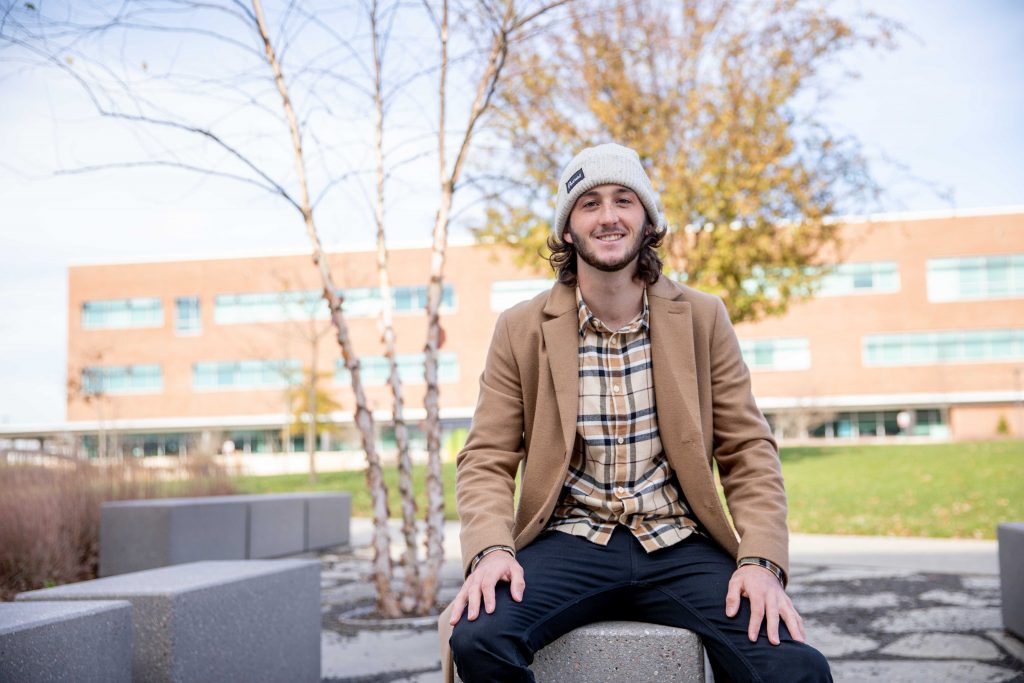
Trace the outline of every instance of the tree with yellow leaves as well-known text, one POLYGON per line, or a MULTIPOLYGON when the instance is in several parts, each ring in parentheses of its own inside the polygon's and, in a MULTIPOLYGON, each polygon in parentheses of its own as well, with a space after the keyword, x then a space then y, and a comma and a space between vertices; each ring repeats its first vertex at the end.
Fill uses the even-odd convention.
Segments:
POLYGON ((838 57, 856 49, 892 46, 897 24, 871 14, 845 20, 816 3, 793 0, 766 2, 696 0, 668 3, 657 0, 600 0, 572 6, 560 40, 537 40, 510 55, 509 76, 499 94, 494 125, 512 157, 500 156, 506 183, 491 195, 485 226, 476 231, 480 241, 514 245, 526 264, 545 252, 553 201, 552 185, 564 163, 576 150, 612 140, 636 149, 664 202, 670 232, 666 242, 666 266, 676 278, 723 298, 734 321, 747 321, 785 312, 788 302, 811 293, 827 266, 840 256, 835 214, 874 197, 879 189, 871 178, 857 141, 837 135, 821 122, 820 103, 828 100, 828 86, 846 76, 837 72, 838 57))

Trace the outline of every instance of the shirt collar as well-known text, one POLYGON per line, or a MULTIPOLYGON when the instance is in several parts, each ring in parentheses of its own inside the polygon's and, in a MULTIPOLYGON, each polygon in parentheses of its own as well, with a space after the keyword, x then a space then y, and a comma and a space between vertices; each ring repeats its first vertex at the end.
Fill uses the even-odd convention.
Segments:
POLYGON ((609 334, 617 332, 632 333, 642 328, 649 331, 649 308, 646 285, 643 292, 643 309, 636 317, 619 330, 610 330, 600 319, 596 318, 583 299, 581 291, 577 284, 576 289, 576 296, 578 315, 578 330, 581 338, 585 336, 588 326, 598 333, 605 333, 609 334))

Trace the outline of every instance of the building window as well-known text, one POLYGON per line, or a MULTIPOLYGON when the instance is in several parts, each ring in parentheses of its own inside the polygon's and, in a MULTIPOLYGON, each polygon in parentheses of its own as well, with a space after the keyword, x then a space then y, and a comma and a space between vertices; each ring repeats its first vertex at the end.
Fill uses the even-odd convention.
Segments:
MULTIPOLYGON (((426 311, 428 286, 407 286, 393 288, 394 309, 396 313, 414 313, 426 311)), ((455 308, 454 288, 451 284, 444 284, 442 290, 440 312, 452 312, 455 308)))
POLYGON ((234 446, 236 452, 247 453, 264 453, 281 452, 281 430, 238 430, 226 434, 225 441, 231 441, 234 446))
MULTIPOLYGON (((844 263, 829 267, 807 267, 802 270, 808 278, 819 272, 823 273, 814 290, 809 290, 806 284, 796 287, 793 293, 798 296, 809 294, 816 296, 845 296, 861 294, 880 294, 895 293, 900 290, 900 280, 897 262, 874 262, 844 263)), ((756 266, 751 269, 751 276, 742 282, 743 290, 752 295, 762 294, 772 299, 779 298, 779 288, 770 280, 789 280, 795 272, 790 268, 782 268, 769 270, 756 266)), ((675 278, 685 283, 686 277, 675 278)))
POLYGON ((298 381, 301 375, 301 367, 297 360, 245 360, 247 361, 201 362, 193 364, 193 388, 200 390, 233 389, 268 389, 285 387, 298 381))
MULTIPOLYGON (((343 309, 347 317, 375 317, 380 314, 382 301, 379 288, 352 288, 344 290, 343 309)), ((392 288, 393 313, 398 314, 423 313, 427 305, 427 286, 400 286, 392 288)), ((442 287, 441 313, 448 313, 455 310, 454 286, 447 284, 442 287)))
POLYGON ((970 362, 1002 362, 1024 360, 1024 329, 1011 330, 983 330, 924 333, 889 334, 868 335, 863 338, 862 357, 865 366, 925 365, 970 362))
POLYGON ((861 263, 841 263, 823 277, 816 295, 821 296, 843 296, 857 294, 877 294, 898 292, 900 288, 900 280, 897 262, 863 262, 861 263))
POLYGON ((110 329, 144 327, 158 327, 163 325, 162 301, 158 298, 133 298, 129 299, 87 301, 82 304, 82 325, 84 329, 110 329))
MULTIPOLYGON (((425 383, 424 374, 425 355, 421 353, 416 354, 398 354, 396 359, 398 367, 400 380, 404 384, 416 385, 425 383)), ((389 366, 386 356, 366 356, 359 359, 362 382, 370 386, 387 384, 389 376, 389 366)), ((459 373, 457 355, 453 353, 440 353, 438 359, 438 379, 440 383, 453 383, 458 381, 459 373)), ((350 373, 339 358, 336 365, 335 382, 348 385, 351 381, 350 373)))
POLYGON ((944 439, 949 437, 949 428, 945 411, 937 408, 908 410, 838 412, 835 416, 817 424, 808 432, 811 438, 868 438, 902 436, 925 436, 944 439), (904 414, 906 428, 900 427, 900 413, 904 414))
POLYGON ((491 285, 490 302, 491 311, 501 312, 520 302, 531 299, 539 293, 549 290, 556 280, 550 279, 526 279, 524 280, 512 280, 496 281, 491 285))
MULTIPOLYGON (((219 295, 215 297, 214 319, 219 324, 279 322, 293 320, 325 319, 329 317, 329 309, 320 291, 291 291, 219 295)), ((351 288, 343 291, 343 311, 347 317, 376 317, 381 312, 380 288, 351 288)), ((394 312, 399 314, 423 312, 426 308, 427 286, 405 286, 392 288, 394 312)), ((454 289, 452 285, 444 285, 442 293, 441 313, 453 312, 455 306, 454 289)))
POLYGON ((96 366, 83 369, 82 374, 82 390, 86 395, 110 394, 160 393, 163 389, 161 367, 157 364, 141 364, 125 366, 96 366))
POLYGON ((191 296, 187 297, 179 297, 175 299, 175 331, 179 334, 197 334, 201 332, 201 321, 200 300, 198 296, 191 296))
POLYGON ((941 302, 1020 297, 1024 296, 1024 254, 929 259, 927 263, 927 277, 928 299, 932 302, 941 302))
POLYGON ((290 291, 216 295, 214 302, 214 319, 217 324, 225 324, 275 322, 291 320, 308 320, 314 318, 324 319, 329 316, 328 308, 322 297, 322 292, 314 291, 290 291))
POLYGON ((781 338, 773 339, 741 340, 740 345, 744 360, 751 370, 783 371, 808 369, 811 365, 811 361, 808 338, 781 338))

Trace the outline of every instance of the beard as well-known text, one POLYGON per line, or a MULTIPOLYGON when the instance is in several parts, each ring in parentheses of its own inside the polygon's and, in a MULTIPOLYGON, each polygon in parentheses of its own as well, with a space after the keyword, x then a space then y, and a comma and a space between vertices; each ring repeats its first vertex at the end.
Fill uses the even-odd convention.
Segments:
POLYGON ((608 262, 601 261, 585 240, 580 238, 570 225, 568 231, 572 237, 577 256, 588 265, 598 270, 606 272, 617 272, 634 262, 643 247, 644 238, 646 234, 646 228, 637 234, 629 250, 620 258, 614 261, 608 262))

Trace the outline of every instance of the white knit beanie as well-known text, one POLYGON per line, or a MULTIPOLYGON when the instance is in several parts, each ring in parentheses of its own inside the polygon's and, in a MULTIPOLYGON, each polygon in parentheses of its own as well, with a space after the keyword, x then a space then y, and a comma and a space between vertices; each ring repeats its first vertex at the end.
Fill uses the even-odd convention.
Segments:
POLYGON ((559 181, 555 215, 552 230, 557 239, 562 240, 570 214, 578 198, 584 193, 599 185, 606 184, 617 184, 633 190, 645 208, 649 221, 658 229, 663 228, 665 223, 659 199, 640 161, 639 156, 634 150, 615 143, 608 143, 584 149, 576 155, 562 171, 559 181))

